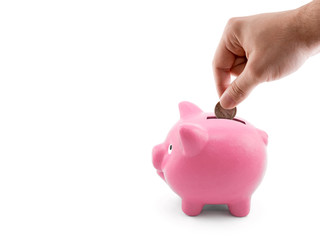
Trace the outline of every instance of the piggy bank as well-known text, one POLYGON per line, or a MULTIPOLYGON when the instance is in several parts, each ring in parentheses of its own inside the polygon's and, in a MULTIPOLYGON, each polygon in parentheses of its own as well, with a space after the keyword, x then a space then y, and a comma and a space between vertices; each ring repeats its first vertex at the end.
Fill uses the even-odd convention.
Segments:
POLYGON ((152 152, 153 164, 156 169, 158 174, 172 189, 176 193, 182 198, 182 209, 184 213, 190 216, 195 216, 199 214, 205 204, 226 204, 231 214, 235 216, 242 217, 248 215, 250 208, 250 204, 251 196, 263 178, 266 166, 266 148, 268 137, 265 132, 256 128, 243 119, 235 118, 233 120, 225 119, 219 119, 212 113, 205 113, 200 108, 193 104, 188 102, 179 103, 180 119, 173 127, 168 134, 166 140, 162 143, 154 147, 152 152))

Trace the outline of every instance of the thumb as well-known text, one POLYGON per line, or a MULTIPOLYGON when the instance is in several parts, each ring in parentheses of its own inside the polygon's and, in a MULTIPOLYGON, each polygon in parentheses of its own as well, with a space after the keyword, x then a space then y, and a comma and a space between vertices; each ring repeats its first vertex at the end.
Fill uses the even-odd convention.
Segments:
POLYGON ((257 79, 253 78, 251 73, 250 75, 248 69, 248 65, 244 70, 228 87, 221 96, 220 101, 221 106, 226 109, 231 109, 235 107, 246 98, 252 90, 258 83, 257 79))

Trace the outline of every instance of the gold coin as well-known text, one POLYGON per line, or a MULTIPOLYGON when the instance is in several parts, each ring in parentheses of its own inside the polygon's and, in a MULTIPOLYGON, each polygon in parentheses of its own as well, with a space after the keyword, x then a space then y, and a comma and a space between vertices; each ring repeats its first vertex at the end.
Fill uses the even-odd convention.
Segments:
POLYGON ((229 119, 232 120, 236 115, 237 110, 236 107, 232 109, 225 109, 221 106, 220 102, 218 102, 215 107, 215 114, 217 118, 225 119, 229 119))

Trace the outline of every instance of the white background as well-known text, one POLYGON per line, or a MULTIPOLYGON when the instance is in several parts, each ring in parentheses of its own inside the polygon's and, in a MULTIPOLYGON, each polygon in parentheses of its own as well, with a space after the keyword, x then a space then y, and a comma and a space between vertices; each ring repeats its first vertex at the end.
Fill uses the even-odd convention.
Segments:
POLYGON ((238 108, 238 115, 269 133, 268 166, 264 180, 253 196, 251 212, 246 218, 232 217, 225 206, 206 207, 198 217, 188 217, 181 210, 179 197, 160 179, 151 163, 151 148, 164 140, 169 129, 179 119, 178 102, 185 100, 195 103, 205 111, 212 111, 218 99, 211 70, 211 61, 227 20, 232 17, 297 8, 308 1, 248 1, 169 1, 1 1, 0 6, 0 239, 232 239, 288 239, 292 237, 311 239, 319 238, 320 193, 319 186, 320 181, 319 68, 320 56, 311 57, 300 70, 282 80, 260 85, 238 108))

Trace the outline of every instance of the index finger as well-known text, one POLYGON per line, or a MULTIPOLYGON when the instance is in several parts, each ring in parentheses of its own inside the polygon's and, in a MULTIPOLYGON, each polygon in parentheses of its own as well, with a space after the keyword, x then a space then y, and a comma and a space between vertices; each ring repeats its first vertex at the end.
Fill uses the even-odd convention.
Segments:
POLYGON ((216 50, 212 64, 215 81, 219 97, 220 97, 227 88, 229 86, 231 79, 231 75, 230 70, 232 67, 236 57, 232 52, 227 49, 226 43, 224 39, 222 38, 216 50))

